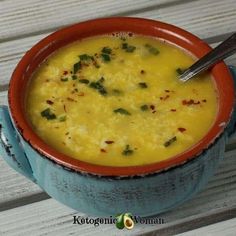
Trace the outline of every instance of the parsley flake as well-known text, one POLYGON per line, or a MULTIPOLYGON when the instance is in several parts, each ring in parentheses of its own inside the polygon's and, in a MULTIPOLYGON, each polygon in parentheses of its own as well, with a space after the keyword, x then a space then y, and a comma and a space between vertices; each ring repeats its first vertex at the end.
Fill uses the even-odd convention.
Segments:
POLYGON ((141 82, 138 84, 140 88, 144 89, 148 87, 146 83, 145 82, 141 82))
POLYGON ((175 136, 173 137, 164 143, 164 146, 167 147, 169 146, 176 141, 177 141, 177 137, 175 136))
POLYGON ((61 78, 60 80, 63 82, 69 81, 68 80, 67 76, 66 78, 61 78))
POLYGON ((136 48, 135 46, 130 45, 127 43, 122 43, 122 49, 123 49, 127 52, 131 53, 132 51, 133 53, 136 48))
POLYGON ((140 109, 143 111, 147 111, 149 109, 148 105, 144 104, 145 105, 140 106, 140 109))
POLYGON ((85 79, 79 79, 79 82, 85 84, 89 84, 89 80, 85 79))
POLYGON ((156 48, 149 44, 145 44, 145 46, 148 50, 150 54, 157 55, 161 52, 156 48))
POLYGON ((103 62, 107 63, 107 62, 111 61, 110 55, 103 53, 102 52, 101 57, 103 61, 103 62))
POLYGON ((47 108, 41 112, 41 116, 46 118, 47 120, 51 120, 56 119, 56 115, 52 112, 50 108, 47 108))
POLYGON ((73 73, 76 74, 81 68, 81 62, 79 61, 80 62, 75 63, 73 67, 73 73))
POLYGON ((112 49, 108 47, 104 47, 102 50, 102 53, 107 54, 111 54, 112 50, 112 49))
POLYGON ((102 95, 104 96, 107 95, 107 92, 105 88, 102 84, 102 83, 104 80, 103 76, 101 79, 95 82, 91 82, 89 85, 89 87, 90 87, 96 90, 102 95), (103 81, 102 79, 103 77, 103 81))
POLYGON ((113 110, 114 113, 118 113, 124 115, 131 115, 131 113, 126 110, 122 108, 120 108, 113 110))
POLYGON ((132 155, 134 151, 131 149, 130 150, 130 145, 126 145, 125 149, 122 151, 122 155, 128 156, 132 155))
POLYGON ((83 55, 79 55, 80 60, 83 61, 93 60, 93 57, 87 54, 81 54, 83 55))

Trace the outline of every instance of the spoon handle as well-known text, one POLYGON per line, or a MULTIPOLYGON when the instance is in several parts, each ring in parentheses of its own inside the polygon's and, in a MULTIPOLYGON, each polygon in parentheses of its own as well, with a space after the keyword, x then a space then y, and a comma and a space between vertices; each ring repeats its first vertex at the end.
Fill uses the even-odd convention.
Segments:
POLYGON ((184 73, 180 75, 179 79, 184 82, 188 80, 194 76, 207 69, 211 66, 224 59, 228 57, 236 52, 236 33, 234 33, 234 34, 224 41, 211 51, 201 58, 195 63, 187 69, 184 73))

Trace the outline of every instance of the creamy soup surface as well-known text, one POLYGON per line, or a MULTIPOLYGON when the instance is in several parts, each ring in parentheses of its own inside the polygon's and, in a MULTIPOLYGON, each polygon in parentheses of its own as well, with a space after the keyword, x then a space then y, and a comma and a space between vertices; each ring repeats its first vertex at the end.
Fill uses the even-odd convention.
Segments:
POLYGON ((57 51, 41 64, 30 81, 26 103, 26 110, 28 118, 39 137, 55 149, 76 159, 95 164, 111 166, 128 166, 143 165, 162 161, 181 153, 197 143, 208 131, 214 122, 218 108, 218 100, 214 83, 209 74, 204 74, 193 80, 184 83, 178 82, 178 75, 194 62, 193 58, 181 49, 162 41, 144 36, 116 36, 109 35, 89 38, 75 42, 57 51))

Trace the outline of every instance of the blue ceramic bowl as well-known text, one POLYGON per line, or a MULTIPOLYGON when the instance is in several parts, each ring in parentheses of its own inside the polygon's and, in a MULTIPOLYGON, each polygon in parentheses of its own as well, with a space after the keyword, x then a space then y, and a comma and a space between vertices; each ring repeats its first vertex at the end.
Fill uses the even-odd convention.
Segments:
MULTIPOLYGON (((37 184, 52 197, 72 208, 91 215, 116 215, 117 213, 130 212, 135 215, 144 216, 155 215, 173 208, 190 198, 202 188, 213 174, 224 154, 226 140, 233 131, 235 126, 235 112, 233 108, 233 82, 228 70, 223 62, 215 66, 212 71, 220 96, 220 107, 218 116, 222 118, 220 123, 214 125, 213 131, 201 140, 196 149, 179 155, 170 161, 141 167, 117 168, 103 167, 80 162, 73 162, 71 157, 62 157, 54 150, 45 144, 35 135, 24 117, 24 110, 23 103, 25 95, 24 85, 30 79, 31 75, 40 63, 54 51, 64 45, 77 39, 99 34, 121 31, 129 31, 163 38, 176 44, 186 49, 198 57, 203 55, 210 50, 209 46, 193 35, 174 26, 155 21, 133 18, 112 18, 89 21, 65 28, 47 37, 35 46, 24 56, 13 74, 9 91, 9 108, 5 106, 0 106, 0 154, 11 167, 37 184), (219 85, 222 75, 227 86, 219 85)), ((230 67, 231 73, 236 81, 236 68, 230 67)))

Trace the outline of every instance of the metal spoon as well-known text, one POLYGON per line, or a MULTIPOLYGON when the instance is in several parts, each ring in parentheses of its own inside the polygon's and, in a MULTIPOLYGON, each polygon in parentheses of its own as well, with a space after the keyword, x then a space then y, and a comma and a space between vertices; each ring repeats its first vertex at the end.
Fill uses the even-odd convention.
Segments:
POLYGON ((201 58, 195 63, 186 70, 179 77, 179 79, 183 82, 185 82, 201 72, 207 69, 211 66, 224 59, 228 57, 236 52, 236 33, 234 33, 234 34, 224 41, 211 51, 201 58))

